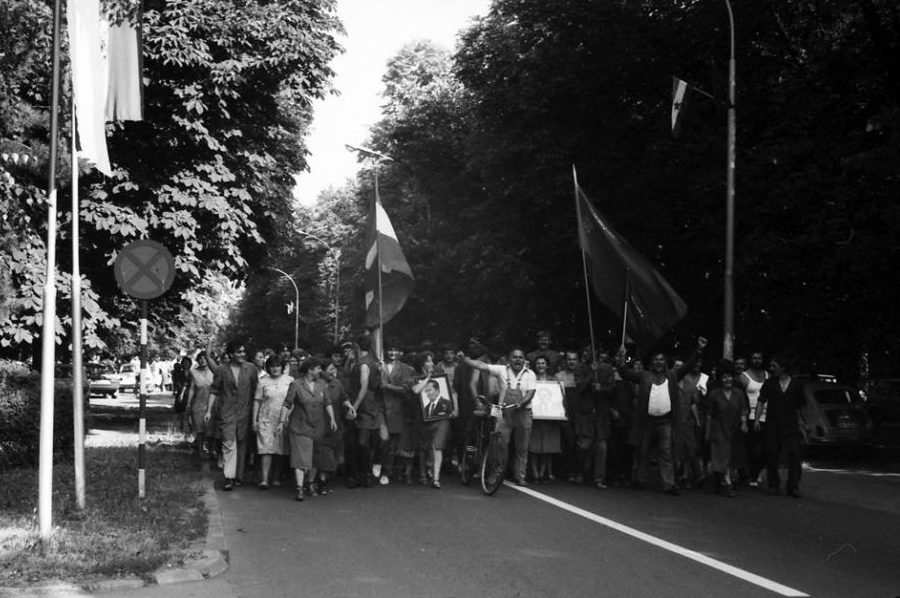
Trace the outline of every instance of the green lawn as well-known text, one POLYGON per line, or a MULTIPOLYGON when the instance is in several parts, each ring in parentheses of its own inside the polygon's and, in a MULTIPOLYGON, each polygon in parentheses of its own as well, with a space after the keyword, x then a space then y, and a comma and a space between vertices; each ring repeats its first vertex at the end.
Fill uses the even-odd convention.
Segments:
POLYGON ((15 470, 0 474, 0 586, 21 586, 52 580, 80 583, 106 578, 130 575, 145 576, 166 563, 177 563, 191 555, 191 542, 205 537, 207 524, 205 508, 200 499, 203 493, 201 464, 181 445, 157 438, 147 446, 146 499, 137 498, 137 449, 132 446, 89 446, 86 450, 86 509, 79 513, 75 508, 73 466, 59 463, 54 469, 53 498, 53 533, 48 554, 41 555, 37 520, 38 474, 37 470, 15 470))

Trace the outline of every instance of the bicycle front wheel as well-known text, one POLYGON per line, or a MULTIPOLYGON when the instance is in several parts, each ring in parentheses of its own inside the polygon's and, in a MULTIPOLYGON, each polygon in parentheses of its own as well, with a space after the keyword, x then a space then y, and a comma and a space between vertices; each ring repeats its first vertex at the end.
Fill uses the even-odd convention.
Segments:
POLYGON ((481 468, 481 484, 484 494, 489 495, 493 495, 499 488, 503 482, 506 465, 506 448, 503 444, 503 440, 501 434, 495 432, 491 434, 489 443, 482 459, 481 468))

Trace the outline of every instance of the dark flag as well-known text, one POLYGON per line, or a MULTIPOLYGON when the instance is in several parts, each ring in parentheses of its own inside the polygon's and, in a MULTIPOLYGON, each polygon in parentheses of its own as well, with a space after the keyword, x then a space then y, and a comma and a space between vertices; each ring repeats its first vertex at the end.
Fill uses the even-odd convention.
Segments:
POLYGON ((396 315, 403 307, 414 286, 414 279, 410 268, 404 256, 395 232, 378 196, 376 187, 376 195, 368 216, 367 233, 367 244, 368 250, 365 262, 365 293, 366 313, 365 324, 367 328, 376 328, 386 323, 396 315), (381 269, 381 291, 379 294, 379 281, 378 268, 379 262, 381 269), (381 307, 379 310, 379 299, 381 299, 381 307))
POLYGON ((647 351, 673 326, 683 318, 687 311, 687 306, 658 271, 606 222, 575 182, 579 224, 579 243, 590 265, 592 287, 597 298, 618 317, 625 317, 625 330, 642 351, 647 351), (625 308, 627 297, 627 314, 625 308))

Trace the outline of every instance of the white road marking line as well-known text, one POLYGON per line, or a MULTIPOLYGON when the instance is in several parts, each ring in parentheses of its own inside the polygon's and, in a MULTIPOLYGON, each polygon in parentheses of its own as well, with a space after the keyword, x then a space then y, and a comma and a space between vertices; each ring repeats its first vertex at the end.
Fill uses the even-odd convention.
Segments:
POLYGON ((530 489, 514 485, 507 481, 505 485, 532 497, 587 519, 658 547, 695 561, 743 580, 783 596, 796 597, 808 597, 809 595, 805 593, 709 557, 695 551, 685 548, 616 522, 570 504, 530 489))
POLYGON ((853 469, 839 469, 819 468, 808 466, 803 470, 815 473, 820 472, 838 474, 843 474, 858 475, 872 477, 896 478, 900 479, 900 473, 884 472, 874 472, 865 470, 853 469))

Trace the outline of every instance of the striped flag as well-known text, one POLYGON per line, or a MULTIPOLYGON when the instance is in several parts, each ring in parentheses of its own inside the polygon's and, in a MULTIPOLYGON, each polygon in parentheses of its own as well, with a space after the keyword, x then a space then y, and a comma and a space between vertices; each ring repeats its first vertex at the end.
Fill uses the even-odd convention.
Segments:
POLYGON ((681 125, 681 116, 690 86, 687 82, 677 77, 673 77, 673 98, 671 112, 671 119, 672 133, 675 138, 679 136, 681 125))
POLYGON ((376 186, 376 193, 368 217, 366 244, 368 248, 365 263, 365 300, 366 308, 365 327, 370 328, 378 328, 392 319, 403 307, 414 286, 414 279, 389 218, 383 207, 376 186), (378 267, 380 263, 381 270, 380 291, 378 267))

